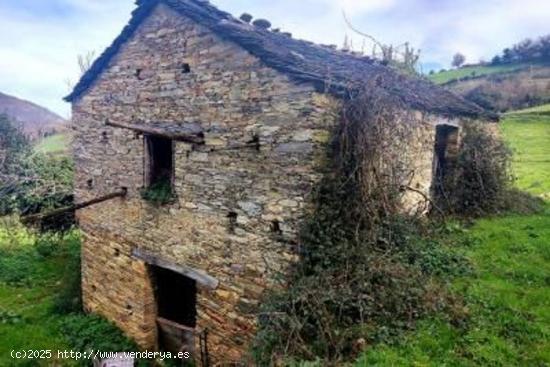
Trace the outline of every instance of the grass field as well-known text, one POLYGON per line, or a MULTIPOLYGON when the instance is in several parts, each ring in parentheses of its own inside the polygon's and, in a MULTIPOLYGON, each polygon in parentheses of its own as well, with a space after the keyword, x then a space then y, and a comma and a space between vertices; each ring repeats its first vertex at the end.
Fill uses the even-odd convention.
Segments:
POLYGON ((91 365, 91 361, 82 362, 58 358, 57 351, 72 350, 83 352, 90 349, 108 351, 136 350, 135 345, 129 341, 113 326, 101 318, 71 311, 59 300, 68 300, 72 303, 78 292, 70 291, 70 296, 66 294, 69 284, 79 287, 79 271, 78 260, 80 243, 78 231, 74 230, 65 234, 35 234, 7 218, 0 218, 0 366, 84 366, 91 365), (26 359, 14 360, 11 356, 11 351, 52 350, 52 358, 48 360, 26 359))
POLYGON ((550 104, 511 113, 506 116, 503 123, 503 132, 508 138, 509 143, 514 152, 514 170, 517 177, 517 186, 522 189, 536 195, 550 199, 550 104))
MULTIPOLYGON (((394 345, 379 345, 365 352, 356 364, 357 367, 378 366, 550 366, 550 204, 542 214, 527 216, 511 215, 477 221, 467 234, 474 240, 473 245, 465 250, 474 267, 474 274, 454 280, 451 286, 464 300, 470 316, 465 325, 454 325, 444 319, 435 317, 421 322, 416 331, 406 335, 394 345)), ((516 153, 513 165, 518 176, 517 187, 536 195, 548 195, 550 188, 550 116, 540 112, 549 111, 550 105, 539 108, 516 112, 507 116, 503 122, 504 135, 516 153)))
POLYGON ((528 64, 514 64, 510 65, 486 66, 468 66, 457 69, 449 70, 442 72, 438 72, 427 77, 436 84, 444 84, 452 80, 468 77, 488 75, 510 72, 523 69, 529 66, 528 64))
POLYGON ((509 117, 520 116, 524 116, 528 115, 532 117, 535 116, 546 115, 550 114, 550 104, 546 104, 544 105, 538 106, 522 110, 516 111, 511 112, 506 115, 509 117))
POLYGON ((69 138, 67 134, 56 134, 43 139, 35 147, 35 151, 43 153, 52 154, 59 154, 67 151, 69 146, 69 138))
POLYGON ((11 350, 32 349, 62 349, 68 347, 67 342, 60 334, 58 328, 60 317, 52 313, 53 301, 63 275, 63 270, 66 259, 66 251, 59 251, 56 256, 46 257, 39 256, 33 249, 37 238, 32 234, 19 228, 3 225, 0 229, 0 267, 0 332, 0 366, 33 365, 29 361, 16 363, 10 357, 11 350))

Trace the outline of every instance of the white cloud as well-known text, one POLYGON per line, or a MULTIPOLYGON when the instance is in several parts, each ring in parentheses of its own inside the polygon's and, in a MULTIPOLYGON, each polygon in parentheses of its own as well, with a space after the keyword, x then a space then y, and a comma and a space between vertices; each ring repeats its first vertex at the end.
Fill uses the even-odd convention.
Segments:
POLYGON ((391 8, 396 4, 396 0, 322 0, 325 2, 332 8, 341 12, 343 10, 350 14, 354 15, 358 15, 375 11, 386 10, 391 8))
MULTIPOLYGON (((407 41, 423 50, 423 62, 448 66, 453 53, 463 52, 471 63, 483 58, 488 59, 503 48, 527 37, 536 37, 549 32, 550 1, 530 0, 300 0, 211 0, 220 7, 239 16, 243 11, 268 19, 276 26, 293 33, 295 37, 307 39, 320 43, 331 43, 342 45, 345 34, 353 35, 355 47, 361 47, 361 39, 346 27, 342 14, 344 9, 357 28, 375 36, 382 42, 396 44, 407 41)), ((66 78, 76 80, 78 73, 76 56, 91 50, 102 52, 118 34, 129 18, 135 0, 26 0, 22 2, 39 4, 41 10, 51 7, 53 11, 44 13, 17 5, 20 0, 1 0, 0 8, 0 91, 17 95, 44 105, 66 116, 70 107, 60 100, 67 93, 66 78), (59 9, 67 11, 62 14, 55 14, 59 9)))
POLYGON ((112 42, 129 18, 133 5, 131 0, 125 3, 106 0, 63 0, 64 6, 71 10, 72 17, 68 18, 49 15, 48 17, 30 12, 25 9, 3 9, 0 5, 0 32, 3 36, 0 41, 0 91, 27 99, 50 108, 65 117, 69 115, 70 106, 61 100, 69 91, 66 81, 70 79, 73 83, 77 81, 79 73, 76 56, 91 50, 100 52, 112 42))

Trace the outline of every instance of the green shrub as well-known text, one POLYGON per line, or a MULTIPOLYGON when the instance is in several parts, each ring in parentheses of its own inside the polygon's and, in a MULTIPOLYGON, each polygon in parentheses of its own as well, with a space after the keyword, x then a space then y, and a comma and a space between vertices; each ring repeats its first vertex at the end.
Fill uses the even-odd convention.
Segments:
POLYGON ((174 199, 174 195, 171 183, 169 179, 164 179, 166 180, 161 180, 153 184, 149 187, 142 190, 141 195, 143 199, 150 202, 155 205, 159 206, 164 205, 171 203, 174 199))
POLYGON ((414 327, 416 320, 430 313, 448 312, 453 319, 461 319, 465 316, 453 313, 461 308, 455 306, 459 301, 452 297, 444 287, 433 280, 434 276, 445 275, 458 276, 470 272, 470 265, 463 255, 452 247, 437 240, 437 232, 427 223, 404 217, 386 218, 384 223, 376 230, 375 240, 368 240, 374 229, 365 235, 356 232, 352 221, 341 211, 337 209, 330 214, 327 207, 324 212, 317 216, 322 220, 312 220, 302 235, 302 245, 306 250, 302 263, 296 268, 287 288, 269 294, 264 302, 260 322, 260 330, 256 338, 253 351, 260 365, 269 365, 290 358, 308 360, 323 359, 324 365, 353 359, 365 343, 389 342, 403 331, 414 327))
POLYGON ((20 315, 14 312, 4 311, 0 308, 0 325, 2 324, 6 324, 11 325, 20 323, 24 320, 23 319, 20 315))
POLYGON ((512 177, 509 172, 511 152, 503 141, 485 129, 481 124, 475 122, 465 123, 462 142, 455 169, 443 179, 441 191, 437 199, 440 207, 453 214, 464 216, 480 216, 486 214, 498 213, 502 206, 502 200, 512 181, 512 177))
POLYGON ((72 201, 74 167, 72 159, 65 157, 59 157, 42 154, 35 154, 27 153, 20 156, 18 163, 11 171, 8 178, 0 182, 0 215, 6 215, 14 212, 18 212, 24 215, 37 213, 42 211, 70 205, 72 201))
POLYGON ((532 195, 514 188, 509 188, 503 193, 500 211, 505 211, 514 213, 519 214, 527 215, 541 212, 545 209, 545 204, 543 199, 532 195))
POLYGON ((37 254, 44 258, 48 258, 55 254, 59 248, 59 244, 60 238, 52 233, 45 233, 37 238, 34 246, 37 254))
POLYGON ((33 266, 34 262, 38 261, 39 257, 32 247, 13 249, 0 247, 0 281, 13 286, 29 286, 36 279, 33 266))
POLYGON ((472 273, 472 267, 463 252, 458 250, 459 246, 455 246, 443 243, 439 238, 419 238, 415 241, 410 241, 402 254, 403 260, 409 264, 418 268, 425 275, 450 277, 466 275, 472 273))
POLYGON ((59 313, 81 312, 80 259, 80 240, 78 231, 74 230, 64 233, 49 233, 35 234, 21 226, 14 223, 5 223, 0 229, 0 282, 13 286, 51 286, 55 284, 55 295, 53 301, 54 310, 59 313), (60 262, 64 264, 62 271, 58 272, 52 272, 51 267, 60 262), (58 273, 64 274, 61 279, 57 278, 58 273))
POLYGON ((66 339, 72 349, 80 351, 87 351, 92 350, 106 352, 129 352, 139 350, 135 343, 126 337, 117 327, 100 316, 92 315, 75 314, 65 317, 60 324, 60 332, 66 339))
POLYGON ((0 115, 0 170, 0 215, 7 215, 16 212, 26 215, 36 213, 45 210, 60 207, 72 203, 73 181, 73 163, 71 159, 66 157, 58 157, 44 154, 34 153, 28 141, 21 130, 15 127, 4 115, 0 115))
POLYGON ((31 151, 30 143, 24 134, 21 128, 17 126, 4 114, 0 114, 0 160, 2 164, 0 167, 0 174, 8 174, 14 170, 17 166, 21 157, 27 154, 31 151))

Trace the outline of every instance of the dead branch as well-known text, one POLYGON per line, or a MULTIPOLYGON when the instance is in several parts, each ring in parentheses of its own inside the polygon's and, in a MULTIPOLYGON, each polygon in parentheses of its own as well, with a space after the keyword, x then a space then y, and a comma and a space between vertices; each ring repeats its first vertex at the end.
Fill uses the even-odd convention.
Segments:
POLYGON ((49 212, 30 215, 25 217, 21 218, 21 223, 27 224, 36 222, 41 221, 45 219, 58 216, 63 214, 81 209, 97 204, 119 197, 125 197, 127 193, 127 189, 123 188, 111 194, 102 196, 98 198, 78 204, 75 204, 68 207, 53 210, 49 212))

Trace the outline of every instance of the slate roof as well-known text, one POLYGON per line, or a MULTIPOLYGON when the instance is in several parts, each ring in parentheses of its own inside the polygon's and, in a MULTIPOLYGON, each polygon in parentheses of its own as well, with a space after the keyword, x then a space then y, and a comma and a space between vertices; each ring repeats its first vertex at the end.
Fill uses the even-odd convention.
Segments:
POLYGON ((375 85, 399 99, 407 105, 413 108, 450 117, 460 116, 493 120, 498 120, 498 116, 487 111, 455 94, 424 79, 404 75, 369 58, 355 55, 305 41, 291 38, 287 35, 258 27, 244 22, 202 0, 137 0, 137 5, 128 24, 114 41, 92 65, 90 69, 85 73, 70 95, 64 99, 71 102, 84 94, 108 65, 124 43, 132 36, 139 26, 159 3, 164 3, 178 13, 209 29, 220 37, 237 44, 261 60, 266 65, 287 75, 298 83, 312 83, 321 92, 327 91, 340 97, 348 96, 350 91, 357 90, 364 84, 375 85))

